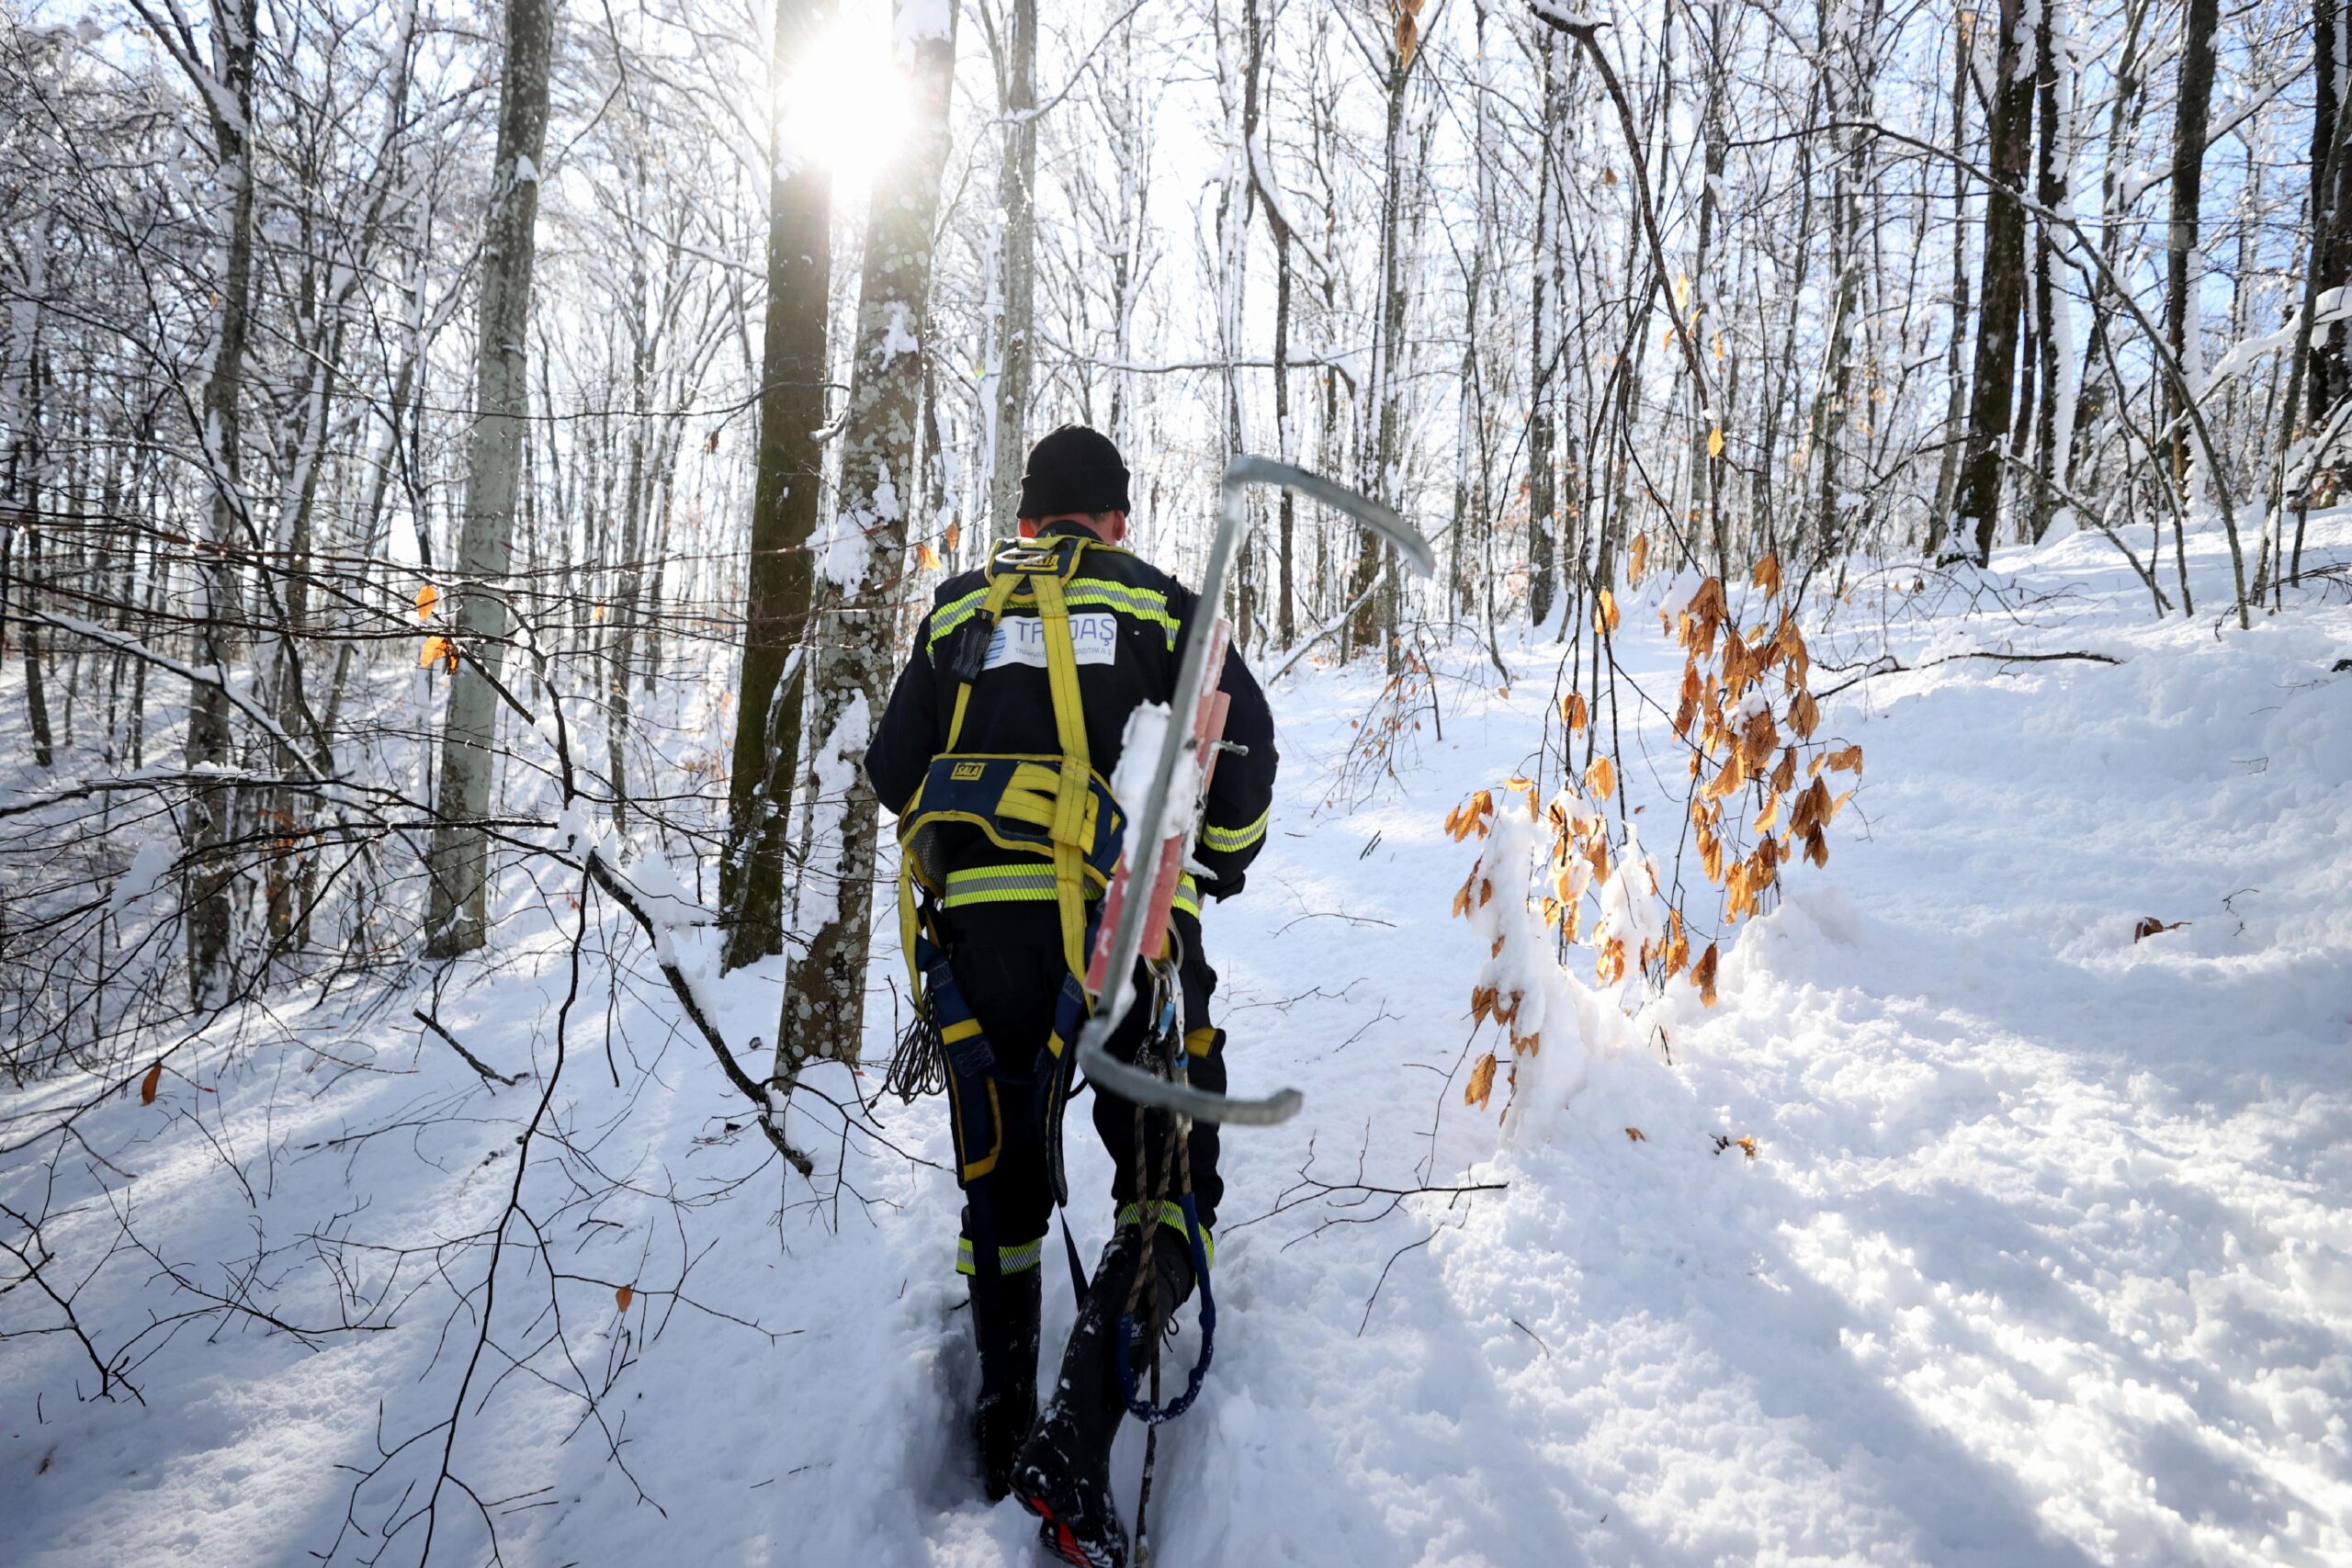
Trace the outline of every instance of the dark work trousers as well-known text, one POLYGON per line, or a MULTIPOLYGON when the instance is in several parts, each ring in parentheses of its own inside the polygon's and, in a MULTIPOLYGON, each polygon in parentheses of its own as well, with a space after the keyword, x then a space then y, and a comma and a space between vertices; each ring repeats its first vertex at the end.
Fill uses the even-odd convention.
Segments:
MULTIPOLYGON (((998 1246, 1007 1272, 1035 1266, 1037 1244, 1048 1233, 1054 1203, 1039 1085, 1046 1045, 1066 967, 1058 935, 1046 936, 1031 922, 994 921, 965 910, 951 932, 950 964, 964 998, 985 1032, 997 1061, 997 1102, 1003 1120, 1003 1146, 989 1180, 998 1246)), ((1113 1198, 1116 1206, 1135 1202, 1139 1186, 1135 1105, 1091 1087, 1093 1122, 1115 1166, 1113 1198)), ((1179 910, 1172 918, 1182 955, 1178 973, 1182 1026, 1187 1036, 1211 1030, 1208 1003, 1217 977, 1201 954, 1198 920, 1179 910)), ((1194 1123, 1189 1140, 1192 1182, 1202 1224, 1212 1225, 1223 1188, 1217 1170, 1218 1130, 1215 1124, 1194 1123)), ((1227 1084, 1220 1032, 1200 1036, 1210 1048, 1188 1059, 1189 1078, 1194 1087, 1222 1094, 1227 1084)), ((1146 1007, 1138 1003, 1108 1043, 1112 1056, 1131 1063, 1147 1031, 1146 1007)), ((1164 1115, 1154 1111, 1147 1119, 1145 1147, 1164 1159, 1168 1138, 1164 1115)), ((972 1238, 967 1213, 963 1236, 967 1255, 972 1238)))

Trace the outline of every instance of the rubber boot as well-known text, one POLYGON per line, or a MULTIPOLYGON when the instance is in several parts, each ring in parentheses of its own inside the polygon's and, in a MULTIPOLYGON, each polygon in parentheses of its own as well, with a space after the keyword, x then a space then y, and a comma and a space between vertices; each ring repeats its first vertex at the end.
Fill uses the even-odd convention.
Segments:
MULTIPOLYGON (((1134 1280, 1137 1246, 1132 1230, 1123 1230, 1105 1251, 1068 1343, 1057 1387, 1016 1463, 1012 1486, 1023 1506, 1040 1518, 1040 1540, 1049 1552, 1076 1568, 1126 1568, 1127 1540, 1114 1506, 1109 1472, 1111 1447, 1127 1406, 1115 1364, 1116 1337, 1134 1280)), ((1193 1289, 1193 1270, 1185 1237, 1164 1226, 1154 1226, 1151 1282, 1142 1294, 1134 1357, 1147 1366, 1149 1348, 1193 1289)))
POLYGON ((993 1504, 1010 1492, 1015 1459, 1036 1420, 1036 1389, 1039 1349, 1041 1269, 1033 1268, 999 1278, 995 1311, 983 1310, 975 1280, 972 1303, 981 1381, 973 1421, 987 1497, 993 1504))

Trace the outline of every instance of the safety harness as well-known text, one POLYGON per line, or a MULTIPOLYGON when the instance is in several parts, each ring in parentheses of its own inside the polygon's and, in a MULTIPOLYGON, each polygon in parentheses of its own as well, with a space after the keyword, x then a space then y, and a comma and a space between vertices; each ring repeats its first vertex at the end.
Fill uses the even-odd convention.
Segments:
MULTIPOLYGON (((984 601, 957 628, 945 670, 958 684, 946 740, 900 818, 900 939, 919 999, 916 1032, 928 1034, 943 1060, 960 1184, 966 1193, 975 1294, 990 1306, 1004 1268, 1034 1266, 1034 1254, 1008 1259, 998 1246, 989 1179, 1002 1151, 1005 1117, 999 1098, 999 1057, 954 979, 939 919, 943 908, 1037 897, 1048 886, 1057 911, 1066 969, 1035 1082, 1055 1202, 1066 1207, 1068 1190, 1062 1157, 1062 1124, 1074 1064, 1073 1045, 1091 1007, 1082 981, 1102 895, 1118 862, 1125 820, 1107 784, 1091 763, 1067 592, 1089 548, 1113 547, 1086 537, 1063 536, 1001 545, 989 563, 984 601), (974 684, 989 663, 1003 615, 1032 611, 1040 621, 1059 754, 969 753, 958 750, 974 684), (1002 855, 1002 864, 951 869, 946 856, 958 827, 976 830, 1002 855)), ((1064 1222, 1075 1288, 1083 1291, 1083 1270, 1064 1222)))

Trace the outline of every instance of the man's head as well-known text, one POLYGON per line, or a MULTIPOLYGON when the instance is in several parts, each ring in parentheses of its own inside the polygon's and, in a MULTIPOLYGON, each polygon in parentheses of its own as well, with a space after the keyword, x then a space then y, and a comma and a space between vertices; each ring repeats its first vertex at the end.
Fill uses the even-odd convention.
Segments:
POLYGON ((1028 457, 1018 513, 1022 536, 1034 537, 1045 525, 1063 522, 1079 522, 1109 543, 1118 543, 1125 535, 1129 509, 1128 471, 1115 445, 1097 431, 1071 423, 1054 430, 1034 445, 1028 457))

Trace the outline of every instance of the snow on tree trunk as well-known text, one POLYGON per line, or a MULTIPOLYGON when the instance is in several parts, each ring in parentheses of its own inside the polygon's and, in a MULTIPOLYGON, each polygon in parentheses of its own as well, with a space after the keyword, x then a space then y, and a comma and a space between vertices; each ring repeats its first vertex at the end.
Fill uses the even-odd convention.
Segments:
MULTIPOLYGON (((172 51, 208 106, 213 142, 215 195, 225 205, 215 316, 198 434, 209 492, 208 536, 196 572, 191 667, 205 677, 192 682, 184 760, 191 773, 227 769, 233 763, 229 682, 243 607, 233 554, 249 542, 250 522, 242 481, 240 414, 250 320, 254 243, 254 184, 251 163, 256 16, 254 0, 214 9, 210 63, 197 59, 192 39, 181 32, 172 51)), ((230 856, 235 797, 228 785, 194 788, 187 815, 188 870, 185 903, 190 989, 198 1007, 222 1006, 233 992, 233 869, 230 856)), ((167 36, 157 17, 141 12, 159 36, 167 36)))
POLYGON ((469 436, 466 509, 457 567, 458 633, 466 657, 451 679, 429 861, 430 885, 424 943, 428 956, 448 957, 478 949, 485 940, 489 845, 481 823, 491 801, 497 694, 509 618, 502 590, 509 564, 528 402, 526 348, 539 177, 548 113, 552 16, 550 0, 508 0, 498 140, 486 233, 478 329, 476 419, 469 436))
POLYGON ((876 174, 867 229, 837 512, 816 557, 821 584, 810 719, 811 786, 817 809, 800 913, 820 917, 787 980, 778 1027, 775 1078, 787 1097, 802 1064, 811 1059, 857 1060, 861 1037, 875 875, 878 806, 860 767, 892 677, 899 597, 907 579, 907 507, 913 494, 922 355, 933 267, 933 231, 948 145, 956 22, 954 0, 899 0, 895 11, 899 65, 908 79, 910 130, 892 164, 876 174))

